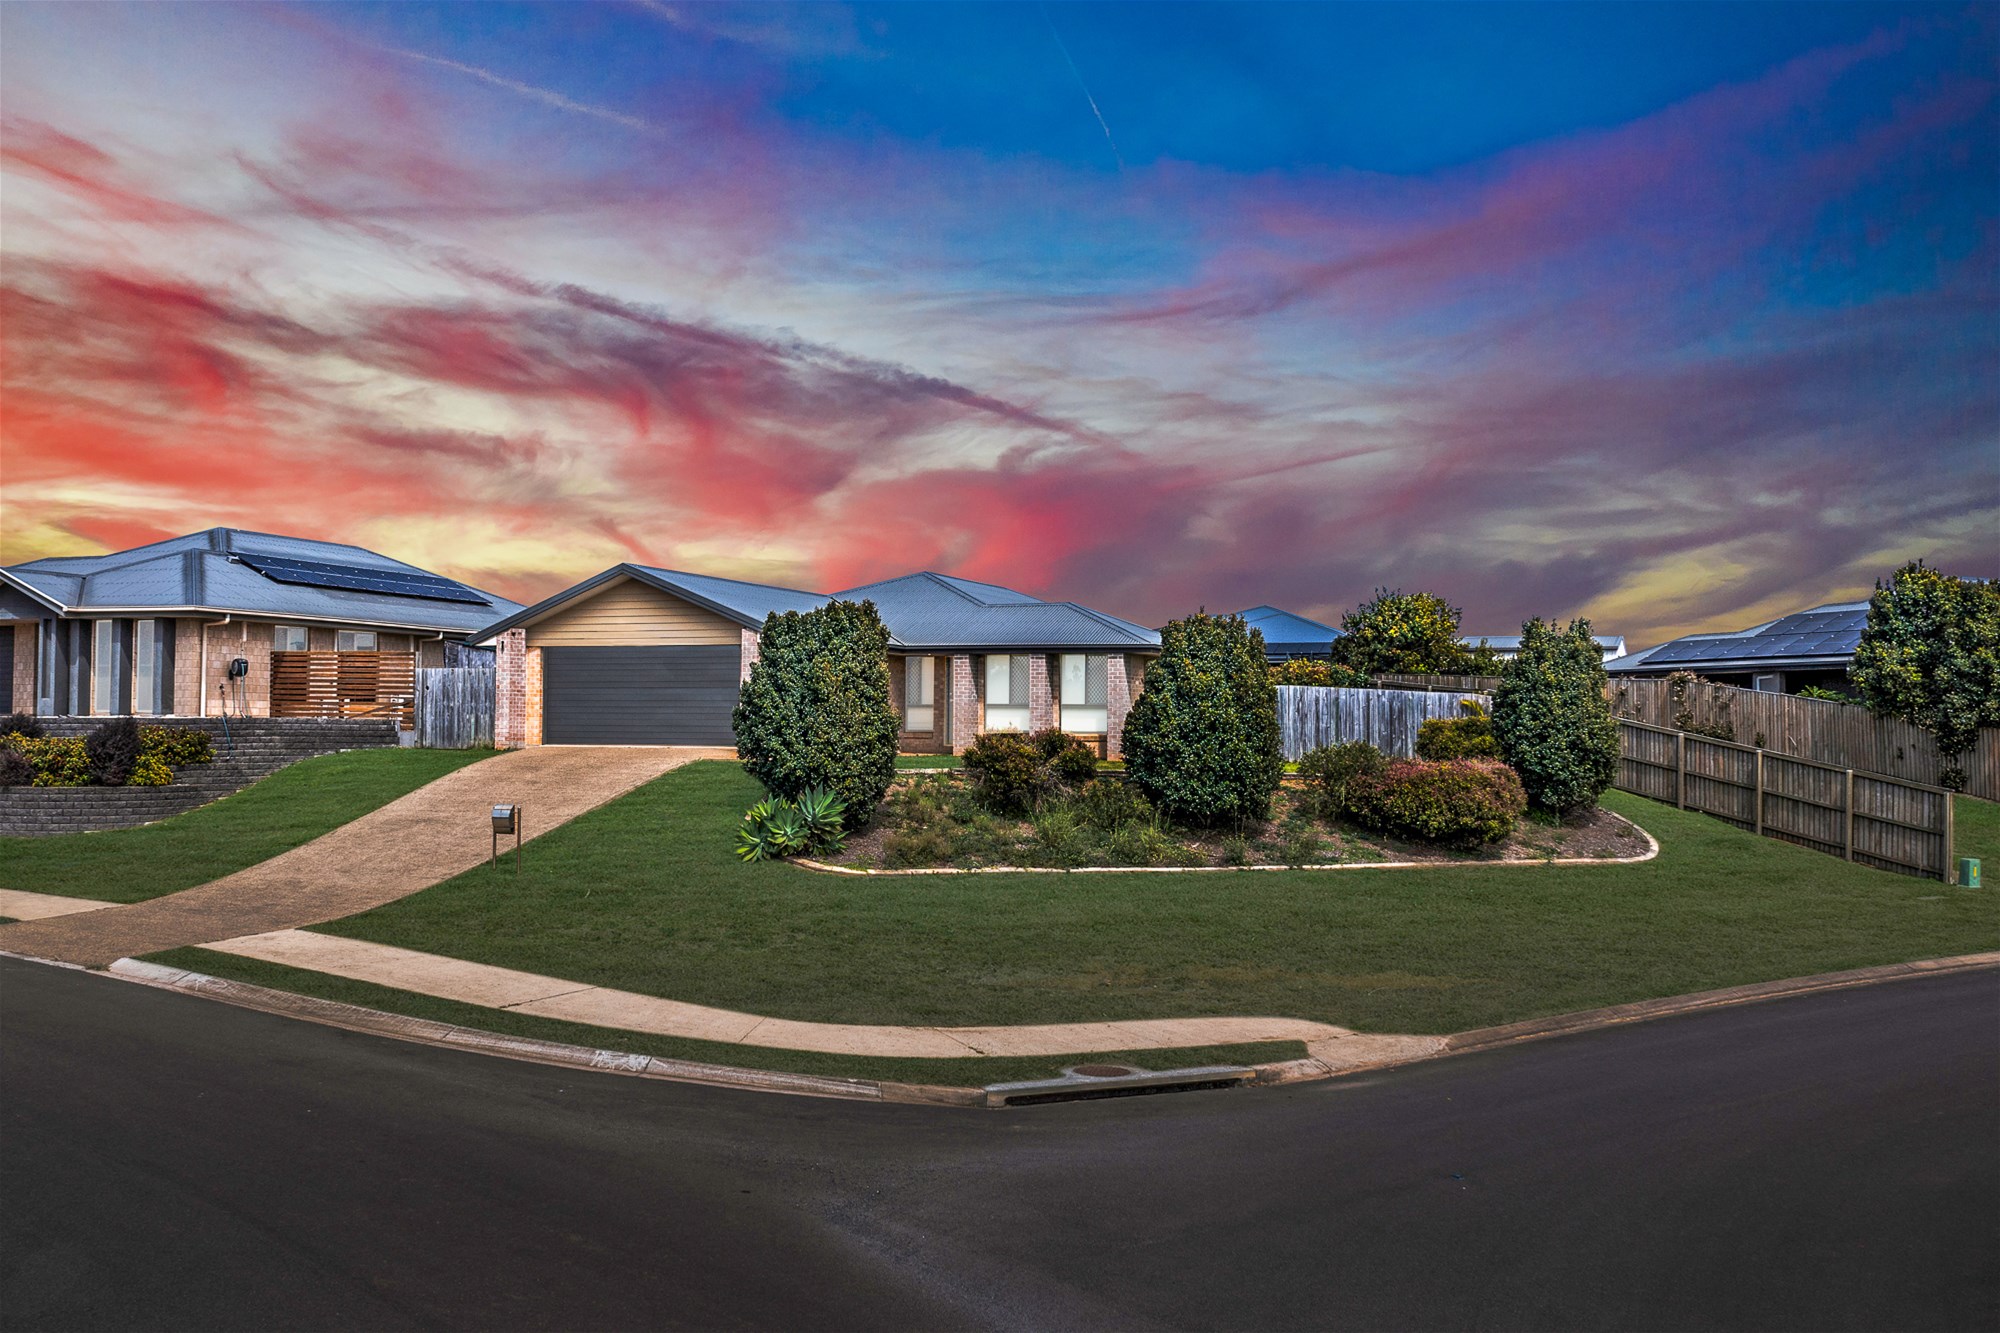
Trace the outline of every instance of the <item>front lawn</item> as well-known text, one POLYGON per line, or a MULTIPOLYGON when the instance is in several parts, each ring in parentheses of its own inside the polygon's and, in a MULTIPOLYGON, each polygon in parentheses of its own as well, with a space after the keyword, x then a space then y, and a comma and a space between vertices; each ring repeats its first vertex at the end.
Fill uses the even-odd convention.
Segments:
MULTIPOLYGON (((761 792, 735 763, 690 764, 533 842, 521 873, 482 868, 403 900, 320 930, 600 985, 761 1014, 830 1022, 971 1025, 1210 1015, 1292 1015, 1378 1032, 1439 1033, 1603 1005, 1854 967, 2000 948, 2000 897, 1870 870, 1638 798, 1611 792, 1603 803, 1651 831, 1663 846, 1659 859, 1627 866, 1458 865, 1434 869, 1158 874, 849 877, 733 858, 730 840, 741 813, 761 792)), ((1993 848, 1989 810, 1960 815, 1963 849, 1993 848)))
POLYGON ((286 767, 235 794, 155 824, 139 828, 38 837, 0 837, 0 888, 126 903, 140 901, 202 884, 296 847, 470 763, 491 756, 495 751, 384 748, 349 751, 316 757, 286 767))

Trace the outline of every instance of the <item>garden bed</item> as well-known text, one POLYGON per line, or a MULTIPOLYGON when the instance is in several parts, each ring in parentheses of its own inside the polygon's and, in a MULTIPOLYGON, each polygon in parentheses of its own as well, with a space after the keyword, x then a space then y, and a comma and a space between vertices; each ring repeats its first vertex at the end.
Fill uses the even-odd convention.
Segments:
POLYGON ((902 773, 867 826, 849 839, 844 851, 815 860, 840 869, 881 870, 1125 867, 1178 868, 1275 867, 1618 860, 1644 856, 1651 848, 1647 836, 1632 823, 1599 807, 1556 823, 1523 819, 1506 840, 1472 850, 1406 841, 1312 814, 1310 789, 1288 783, 1275 795, 1271 819, 1207 829, 1178 827, 1153 817, 1109 826, 1092 822, 1088 811, 1075 801, 1051 800, 1035 815, 1012 818, 983 809, 964 773, 902 773))

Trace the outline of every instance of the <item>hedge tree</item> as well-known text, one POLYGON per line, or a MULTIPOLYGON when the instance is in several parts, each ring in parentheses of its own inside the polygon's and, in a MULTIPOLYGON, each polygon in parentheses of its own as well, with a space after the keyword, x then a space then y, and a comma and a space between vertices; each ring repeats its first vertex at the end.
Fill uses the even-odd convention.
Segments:
POLYGON ((1872 710, 1922 727, 1933 735, 1941 761, 1943 786, 1963 787, 1964 771, 1949 761, 1972 747, 1982 726, 2000 725, 2000 589, 1990 582, 1958 579, 1918 560, 1897 570, 1886 585, 1878 580, 1849 675, 1872 710))
POLYGON ((832 791, 845 803, 848 827, 867 822, 893 781, 899 720, 891 702, 888 660, 889 635, 872 602, 835 601, 813 611, 771 614, 761 630, 760 653, 733 713, 738 755, 746 770, 774 795, 794 802, 811 790, 832 791))
POLYGON ((1239 616, 1218 617, 1202 613, 1166 625, 1161 634, 1162 654, 1147 670, 1143 687, 1126 720, 1121 741, 1128 779, 1168 816, 1199 824, 1267 818, 1283 769, 1276 709, 1276 691, 1270 680, 1263 637, 1239 616))
POLYGON ((1409 593, 1378 589, 1373 599, 1341 617, 1341 635, 1332 642, 1331 653, 1334 661, 1369 675, 1382 673, 1453 674, 1465 667, 1467 656, 1459 641, 1460 611, 1436 594, 1427 592, 1409 593))
POLYGON ((1615 779, 1619 760, 1618 726, 1608 707, 1602 655, 1592 637, 1588 620, 1573 620, 1565 630, 1537 618, 1524 625, 1521 645, 1493 693, 1492 728, 1502 759, 1518 773, 1532 805, 1558 814, 1590 806, 1615 779))

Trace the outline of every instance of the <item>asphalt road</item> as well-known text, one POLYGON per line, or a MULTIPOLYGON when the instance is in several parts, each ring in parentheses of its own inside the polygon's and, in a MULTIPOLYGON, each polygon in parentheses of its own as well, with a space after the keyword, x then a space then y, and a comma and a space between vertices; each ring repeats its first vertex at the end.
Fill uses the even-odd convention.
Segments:
POLYGON ((0 960, 0 1322, 10 1329, 788 1328, 1995 1328, 2000 1310, 2000 972, 1959 975, 1745 1007, 1289 1089, 1203 1093, 989 1112, 849 1104, 588 1075, 363 1037, 68 971, 0 960))

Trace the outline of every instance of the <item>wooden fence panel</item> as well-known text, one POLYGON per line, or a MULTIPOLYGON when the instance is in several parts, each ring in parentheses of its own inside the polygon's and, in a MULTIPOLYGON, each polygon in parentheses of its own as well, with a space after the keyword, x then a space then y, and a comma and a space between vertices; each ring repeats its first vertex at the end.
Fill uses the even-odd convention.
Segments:
POLYGON ((414 692, 415 653, 409 652, 276 651, 271 654, 271 716, 277 717, 319 718, 396 717, 404 728, 412 726, 411 705, 414 692))
POLYGON ((1365 740, 1388 754, 1404 757, 1414 756, 1418 730, 1424 720, 1462 717, 1461 701, 1470 699, 1490 708, 1490 698, 1476 693, 1438 693, 1409 690, 1293 686, 1277 687, 1281 742, 1285 759, 1294 760, 1317 747, 1365 740))
POLYGON ((1713 815, 1742 828, 1889 871, 1949 880, 1952 872, 1950 793, 1934 788, 1642 723, 1621 720, 1618 789, 1713 815))
MULTIPOLYGON (((1606 686, 1613 711, 1619 718, 1658 727, 1678 727, 1676 712, 1685 707, 1688 725, 1700 730, 1723 730, 1737 743, 1834 767, 1882 775, 1925 786, 1937 786, 1943 764, 1928 733, 1911 724, 1875 715, 1864 707, 1698 681, 1678 704, 1664 679, 1617 677, 1606 686)), ((1983 728, 1974 747, 1955 761, 1966 773, 1968 793, 2000 801, 2000 728, 1983 728)))
POLYGON ((1489 693, 1499 685, 1503 678, 1498 676, 1472 676, 1400 673, 1382 673, 1371 677, 1377 685, 1394 688, 1473 693, 1489 693))
POLYGON ((460 748, 491 747, 494 737, 495 671, 489 666, 421 668, 416 672, 414 714, 417 745, 429 748, 460 748))

